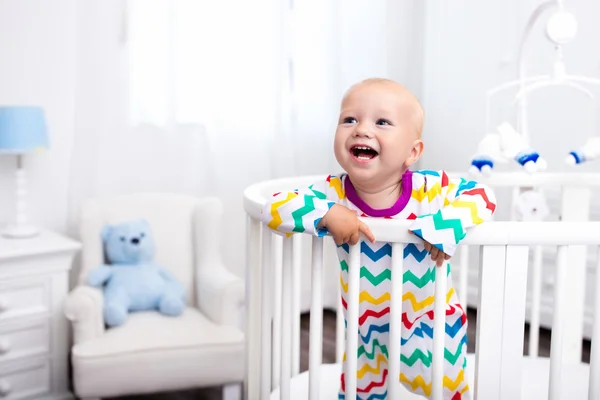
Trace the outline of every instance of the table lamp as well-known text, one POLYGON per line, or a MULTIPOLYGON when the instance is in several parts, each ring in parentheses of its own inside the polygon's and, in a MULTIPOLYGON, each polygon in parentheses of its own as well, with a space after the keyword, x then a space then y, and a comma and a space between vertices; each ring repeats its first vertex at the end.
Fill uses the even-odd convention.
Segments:
POLYGON ((26 174, 23 165, 24 154, 42 151, 48 149, 48 138, 44 112, 42 108, 34 106, 0 106, 0 154, 16 155, 17 160, 16 183, 16 214, 14 224, 8 226, 2 233, 5 237, 14 238, 25 238, 35 236, 40 232, 36 227, 29 224, 26 200, 26 174))

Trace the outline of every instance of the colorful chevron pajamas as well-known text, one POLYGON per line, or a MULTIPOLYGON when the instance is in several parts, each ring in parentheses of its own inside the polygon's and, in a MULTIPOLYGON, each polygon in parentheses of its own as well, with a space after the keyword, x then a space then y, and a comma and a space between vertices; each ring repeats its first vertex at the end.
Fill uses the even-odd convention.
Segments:
MULTIPOLYGON (((365 217, 393 218, 412 220, 410 231, 452 256, 468 228, 480 224, 492 216, 496 208, 494 194, 486 187, 478 183, 461 179, 450 179, 444 171, 407 171, 402 178, 402 195, 390 209, 373 209, 358 197, 348 175, 330 176, 306 188, 290 192, 276 193, 266 205, 263 214, 263 222, 279 234, 306 233, 321 236, 327 234, 325 229, 317 228, 320 220, 335 203, 341 204, 365 217)), ((357 400, 387 399, 389 321, 390 303, 391 243, 360 241, 361 252, 357 380, 357 400)), ((409 390, 429 398, 431 391, 435 265, 423 244, 406 244, 403 251, 404 259, 402 313, 400 382, 409 390)), ((447 264, 448 281, 445 336, 444 399, 457 400, 471 399, 466 370, 467 320, 452 284, 449 264, 447 264)), ((337 246, 341 270, 340 279, 345 320, 347 312, 349 245, 337 246)), ((344 399, 346 363, 344 363, 339 395, 339 399, 344 399)))

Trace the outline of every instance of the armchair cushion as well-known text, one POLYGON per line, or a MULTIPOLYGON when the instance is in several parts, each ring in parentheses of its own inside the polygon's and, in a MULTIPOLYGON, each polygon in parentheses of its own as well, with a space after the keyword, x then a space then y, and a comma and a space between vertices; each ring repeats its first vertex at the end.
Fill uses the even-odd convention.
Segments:
POLYGON ((183 387, 199 387, 239 382, 243 380, 244 336, 239 329, 215 324, 194 308, 186 308, 182 315, 175 319, 153 312, 139 312, 130 315, 127 324, 107 330, 104 334, 94 339, 77 344, 72 348, 76 391, 79 396, 91 396, 106 397, 137 393, 148 393, 167 390, 173 390, 183 387))

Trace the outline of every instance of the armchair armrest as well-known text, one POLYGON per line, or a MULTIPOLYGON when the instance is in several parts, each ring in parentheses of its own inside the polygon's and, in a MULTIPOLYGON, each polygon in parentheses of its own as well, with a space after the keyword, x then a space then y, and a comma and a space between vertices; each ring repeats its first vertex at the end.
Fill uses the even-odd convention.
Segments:
POLYGON ((64 304, 63 310, 66 318, 73 323, 73 335, 74 343, 80 343, 97 337, 103 334, 105 329, 103 314, 103 295, 100 289, 95 288, 88 286, 80 285, 70 292, 64 304))
POLYGON ((242 329, 245 295, 244 281, 221 265, 215 265, 197 269, 196 282, 196 287, 197 305, 201 312, 217 324, 232 326, 242 329))

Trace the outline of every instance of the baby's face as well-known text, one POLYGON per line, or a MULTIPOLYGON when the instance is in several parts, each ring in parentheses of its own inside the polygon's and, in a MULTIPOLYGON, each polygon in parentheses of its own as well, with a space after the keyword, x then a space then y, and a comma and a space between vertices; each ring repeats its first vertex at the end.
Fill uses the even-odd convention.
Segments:
POLYGON ((352 89, 343 100, 334 142, 334 149, 337 161, 355 182, 361 181, 366 184, 376 185, 394 181, 398 182, 403 172, 418 160, 421 152, 420 127, 422 115, 418 103, 411 94, 399 85, 385 82, 360 84, 352 89))

